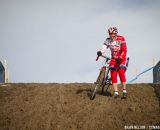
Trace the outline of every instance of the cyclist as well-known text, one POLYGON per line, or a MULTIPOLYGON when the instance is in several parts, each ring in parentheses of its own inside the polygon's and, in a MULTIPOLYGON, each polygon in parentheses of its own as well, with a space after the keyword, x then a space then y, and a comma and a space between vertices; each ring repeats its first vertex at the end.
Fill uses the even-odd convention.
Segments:
POLYGON ((127 98, 126 83, 126 78, 125 74, 127 67, 126 68, 127 56, 127 47, 125 39, 123 36, 117 35, 118 33, 118 31, 116 27, 110 27, 108 30, 109 37, 107 38, 106 39, 103 45, 101 50, 97 52, 97 55, 100 56, 104 54, 107 48, 109 48, 111 52, 111 63, 110 61, 111 76, 112 84, 114 88, 114 98, 118 98, 119 96, 119 94, 117 84, 117 75, 119 74, 120 79, 123 89, 123 97, 121 98, 127 98))

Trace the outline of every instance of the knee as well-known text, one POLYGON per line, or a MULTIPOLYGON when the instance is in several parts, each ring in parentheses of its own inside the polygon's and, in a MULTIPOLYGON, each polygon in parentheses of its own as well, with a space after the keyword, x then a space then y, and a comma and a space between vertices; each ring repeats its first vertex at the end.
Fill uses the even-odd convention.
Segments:
POLYGON ((126 71, 126 69, 124 68, 120 68, 119 70, 119 74, 122 75, 124 75, 126 71))
POLYGON ((121 64, 120 67, 120 69, 124 69, 126 72, 127 68, 125 65, 121 64))
POLYGON ((111 73, 112 72, 116 70, 115 66, 110 66, 111 73))

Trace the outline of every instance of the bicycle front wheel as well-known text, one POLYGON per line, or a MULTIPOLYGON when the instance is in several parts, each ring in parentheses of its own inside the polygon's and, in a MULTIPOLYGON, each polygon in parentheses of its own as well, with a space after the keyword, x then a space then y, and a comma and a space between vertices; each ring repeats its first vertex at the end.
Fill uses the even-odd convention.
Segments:
POLYGON ((95 84, 95 87, 92 93, 91 92, 91 96, 90 99, 93 100, 95 99, 97 93, 98 85, 99 84, 95 84))

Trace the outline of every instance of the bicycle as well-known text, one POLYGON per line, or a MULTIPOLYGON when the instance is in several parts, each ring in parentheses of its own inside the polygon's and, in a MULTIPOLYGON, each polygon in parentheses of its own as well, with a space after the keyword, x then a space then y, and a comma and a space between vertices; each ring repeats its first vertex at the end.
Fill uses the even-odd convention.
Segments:
MULTIPOLYGON (((102 88, 102 91, 101 89, 102 94, 105 94, 109 88, 109 87, 111 84, 111 78, 109 77, 110 67, 109 69, 109 64, 111 59, 110 58, 105 56, 100 56, 104 58, 105 58, 105 65, 102 66, 100 70, 100 72, 97 78, 96 82, 94 82, 95 87, 91 95, 90 99, 93 100, 95 99, 97 92, 98 88, 102 88)), ((99 58, 99 55, 96 60, 96 62, 99 58)))

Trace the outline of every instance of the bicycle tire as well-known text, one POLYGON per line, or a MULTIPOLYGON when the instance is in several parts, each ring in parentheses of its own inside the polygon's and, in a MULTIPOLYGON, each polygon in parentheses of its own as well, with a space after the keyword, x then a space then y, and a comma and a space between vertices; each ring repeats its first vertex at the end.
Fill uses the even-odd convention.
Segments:
POLYGON ((98 84, 96 84, 96 86, 93 91, 91 95, 90 99, 93 100, 95 99, 98 87, 98 84))
POLYGON ((91 96, 90 99, 93 100, 95 99, 97 92, 98 87, 101 87, 103 84, 104 83, 105 71, 106 70, 102 69, 101 70, 98 77, 97 82, 96 80, 95 85, 96 85, 92 93, 91 92, 91 96))
POLYGON ((110 86, 110 84, 106 84, 102 86, 102 94, 104 94, 104 96, 107 92, 110 86))
POLYGON ((105 76, 105 70, 102 69, 100 72, 100 73, 96 82, 97 84, 102 85, 103 85, 105 76))

